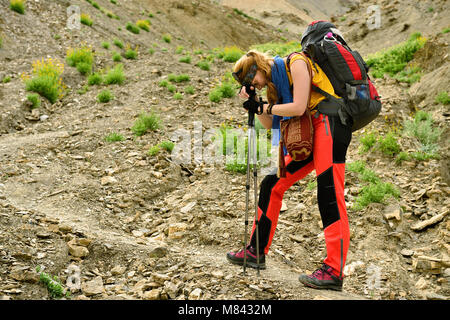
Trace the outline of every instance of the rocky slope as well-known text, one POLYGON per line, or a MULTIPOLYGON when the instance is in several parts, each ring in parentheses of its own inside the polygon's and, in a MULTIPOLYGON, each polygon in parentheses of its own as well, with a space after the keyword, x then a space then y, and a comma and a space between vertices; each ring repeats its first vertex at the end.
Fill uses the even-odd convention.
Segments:
MULTIPOLYGON (((407 161, 399 165, 377 151, 362 154, 358 153, 360 132, 352 139, 348 161, 363 160, 384 180, 400 188, 401 196, 385 205, 372 204, 361 211, 349 210, 351 241, 343 292, 319 291, 303 287, 297 280, 299 272, 312 272, 324 258, 325 248, 312 175, 292 187, 285 195, 285 209, 281 212, 273 245, 267 259, 268 268, 257 278, 254 269, 244 278, 241 268, 226 263, 225 252, 241 247, 245 201, 245 175, 227 172, 223 165, 197 164, 177 165, 166 150, 153 157, 146 153, 151 146, 172 138, 177 129, 196 130, 195 121, 201 121, 203 133, 224 124, 246 126, 246 117, 236 97, 212 103, 207 96, 233 65, 216 58, 209 71, 198 68, 195 64, 209 55, 208 50, 221 46, 237 45, 245 49, 251 44, 279 40, 280 31, 256 19, 249 19, 215 2, 147 1, 96 1, 101 7, 118 15, 120 20, 112 19, 86 1, 28 1, 25 16, 8 9, 8 1, 0 0, 0 34, 3 40, 0 56, 0 78, 12 78, 0 84, 0 258, 3 266, 0 272, 0 298, 5 299, 50 299, 49 294, 35 269, 38 265, 47 273, 58 276, 65 287, 73 287, 70 299, 449 299, 449 245, 448 194, 448 139, 441 138, 441 160, 407 161), (115 38, 139 50, 137 60, 122 59, 126 77, 125 84, 108 86, 115 98, 107 103, 97 102, 97 96, 104 86, 92 86, 85 90, 86 80, 76 69, 66 65, 62 79, 71 91, 53 105, 44 99, 40 108, 31 110, 25 99, 27 93, 20 75, 30 71, 33 60, 50 57, 64 61, 67 48, 87 43, 95 49, 95 70, 113 65, 111 54, 114 48, 104 49, 101 43, 115 38), (172 73, 188 75, 196 93, 175 100, 172 93, 158 84, 172 73), (154 111, 160 115, 163 128, 136 138, 130 129, 141 111, 154 111), (82 25, 80 30, 67 30, 67 6, 76 4, 94 20, 92 28, 82 25), (151 29, 136 35, 126 30, 125 23, 147 18, 151 12, 151 29), (182 63, 176 49, 179 45, 192 55, 192 63, 182 63), (105 142, 105 136, 114 131, 122 133, 125 140, 113 143, 105 142), (173 35, 170 44, 162 40, 162 34, 173 35)), ((424 66, 425 74, 412 88, 388 78, 375 81, 385 104, 382 115, 366 129, 386 132, 392 124, 408 119, 412 110, 419 108, 432 113, 437 125, 446 130, 442 137, 448 137, 448 107, 434 103, 434 93, 448 88, 448 34, 440 36, 437 29, 427 47, 417 53, 416 61, 424 66)), ((356 174, 347 172, 346 199, 350 206, 354 202, 361 184, 356 174)), ((355 6, 341 26, 351 29, 351 23, 366 8, 355 6)), ((400 12, 405 2, 397 1, 392 12, 400 12)), ((296 37, 287 30, 280 34, 289 39, 296 37)), ((176 91, 183 92, 186 85, 178 82, 176 91)), ((430 17, 424 23, 437 20, 430 17)), ((350 36, 359 44, 357 36, 350 36)))

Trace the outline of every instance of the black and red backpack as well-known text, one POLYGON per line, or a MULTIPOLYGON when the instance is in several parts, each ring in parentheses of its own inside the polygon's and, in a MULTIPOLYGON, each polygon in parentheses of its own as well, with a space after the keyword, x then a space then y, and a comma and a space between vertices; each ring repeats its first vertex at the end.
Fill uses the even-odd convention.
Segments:
POLYGON ((342 123, 349 126, 355 131, 365 126, 376 118, 381 110, 381 101, 376 89, 370 79, 368 73, 369 68, 358 52, 351 49, 345 41, 341 33, 331 22, 323 21, 313 21, 306 29, 302 36, 301 42, 302 50, 313 62, 318 64, 328 77, 333 87, 335 92, 341 99, 337 98, 330 94, 313 85, 311 89, 323 95, 327 98, 320 102, 317 107, 319 112, 328 115, 338 115, 342 123))

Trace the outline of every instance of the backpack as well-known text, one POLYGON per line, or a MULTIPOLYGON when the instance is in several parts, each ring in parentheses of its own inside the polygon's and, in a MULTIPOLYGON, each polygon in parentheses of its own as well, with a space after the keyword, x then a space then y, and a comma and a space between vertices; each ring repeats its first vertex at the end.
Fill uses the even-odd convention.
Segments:
MULTIPOLYGON (((318 64, 325 73, 332 85, 336 94, 340 99, 335 97, 316 86, 312 85, 312 90, 327 97, 317 105, 318 110, 321 114, 338 116, 343 124, 349 126, 355 131, 365 126, 377 117, 381 110, 381 101, 376 89, 370 79, 368 73, 369 68, 358 52, 350 49, 340 32, 332 23, 325 21, 313 21, 306 29, 302 36, 301 42, 302 50, 313 62, 318 64)), ((288 67, 290 61, 291 55, 288 56, 288 67)))

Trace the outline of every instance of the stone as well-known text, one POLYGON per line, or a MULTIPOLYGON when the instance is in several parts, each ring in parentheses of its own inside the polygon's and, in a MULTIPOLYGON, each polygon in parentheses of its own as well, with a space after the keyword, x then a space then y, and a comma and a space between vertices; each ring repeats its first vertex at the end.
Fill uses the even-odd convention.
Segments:
POLYGON ((101 276, 97 276, 92 280, 85 282, 82 283, 81 288, 82 292, 88 297, 91 296, 105 292, 103 285, 102 277, 101 276))
POLYGON ((186 223, 174 223, 169 226, 168 233, 168 238, 171 239, 180 239, 183 237, 186 230, 188 226, 186 223))
POLYGON ((427 288, 428 286, 428 284, 426 280, 422 277, 415 283, 415 287, 420 290, 423 290, 427 288))
POLYGON ((189 295, 188 299, 191 300, 200 300, 201 297, 203 292, 202 291, 200 288, 197 288, 193 290, 189 295))
POLYGON ((115 177, 109 176, 105 176, 101 178, 101 185, 106 185, 113 184, 117 183, 117 179, 113 178, 115 177))
POLYGON ((142 298, 145 300, 158 300, 160 299, 161 291, 160 289, 151 289, 153 290, 146 291, 143 293, 142 298))
POLYGON ((115 266, 112 270, 111 268, 111 274, 114 275, 121 275, 125 273, 126 269, 126 267, 118 265, 119 266, 115 266))
POLYGON ((426 293, 426 299, 429 300, 448 300, 448 297, 435 293, 431 292, 427 292, 429 293, 426 293))
POLYGON ((436 215, 427 220, 421 221, 411 226, 411 229, 415 231, 419 231, 423 230, 429 226, 433 225, 443 220, 446 215, 448 214, 449 210, 448 210, 444 212, 436 215))
POLYGON ((167 255, 168 251, 169 250, 165 247, 161 246, 156 246, 149 254, 149 256, 152 258, 161 258, 167 255))
POLYGON ((79 258, 83 258, 89 255, 89 250, 86 248, 81 246, 73 245, 69 245, 68 243, 69 250, 69 254, 75 257, 79 258))
POLYGON ((414 271, 419 272, 429 272, 435 274, 440 274, 442 265, 441 266, 441 261, 442 260, 431 257, 423 256, 419 256, 417 257, 413 257, 413 259, 412 266, 414 271))
POLYGON ((77 239, 77 245, 84 246, 84 247, 88 247, 92 241, 92 239, 84 238, 80 238, 82 239, 77 239))
POLYGON ((407 257, 411 257, 414 253, 414 251, 410 249, 402 249, 400 253, 402 256, 407 257))
POLYGON ((282 200, 282 205, 280 211, 281 212, 287 211, 288 209, 287 204, 283 201, 282 200))
POLYGON ((383 214, 384 216, 387 220, 394 219, 398 221, 401 221, 401 211, 402 211, 399 205, 397 204, 391 204, 386 207, 383 214))
POLYGON ((225 276, 224 275, 222 271, 220 270, 215 270, 211 272, 211 275, 216 278, 221 279, 225 276))
POLYGON ((182 283, 180 283, 176 284, 171 281, 166 281, 165 284, 164 289, 165 291, 171 299, 175 299, 180 291, 182 283))
POLYGON ((180 210, 181 213, 185 214, 189 212, 197 203, 198 202, 195 201, 191 202, 186 205, 182 208, 180 210))

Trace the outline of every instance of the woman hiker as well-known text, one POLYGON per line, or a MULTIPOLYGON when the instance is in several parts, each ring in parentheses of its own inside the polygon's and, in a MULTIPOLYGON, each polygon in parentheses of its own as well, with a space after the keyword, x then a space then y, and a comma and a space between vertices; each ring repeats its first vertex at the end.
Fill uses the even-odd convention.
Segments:
MULTIPOLYGON (((259 102, 255 100, 258 119, 266 129, 279 129, 281 118, 303 115, 308 105, 308 99, 310 95, 309 108, 311 113, 314 130, 313 143, 313 153, 304 161, 293 161, 289 155, 285 155, 287 173, 285 178, 278 178, 276 170, 267 175, 261 183, 258 204, 259 228, 260 268, 265 269, 265 256, 268 252, 275 232, 284 193, 296 182, 302 179, 314 169, 317 177, 317 190, 318 204, 324 231, 327 253, 322 266, 310 275, 300 275, 299 279, 304 285, 316 288, 342 290, 343 272, 349 245, 349 226, 344 195, 344 182, 346 153, 352 136, 350 127, 342 125, 338 117, 324 115, 317 112, 316 105, 326 97, 311 90, 311 82, 321 89, 336 96, 329 80, 321 68, 307 57, 300 54, 291 54, 289 68, 287 64, 287 58, 272 58, 253 49, 239 59, 234 66, 234 77, 242 84, 248 83, 260 90, 266 86, 268 103, 259 102), (311 78, 307 64, 311 67, 312 74, 311 78)), ((256 268, 256 247, 255 224, 253 225, 250 243, 246 246, 247 256, 247 265, 256 268)), ((244 265, 244 249, 240 251, 227 253, 227 258, 232 264, 244 265)), ((249 97, 244 85, 240 91, 239 96, 246 101, 249 97)))

